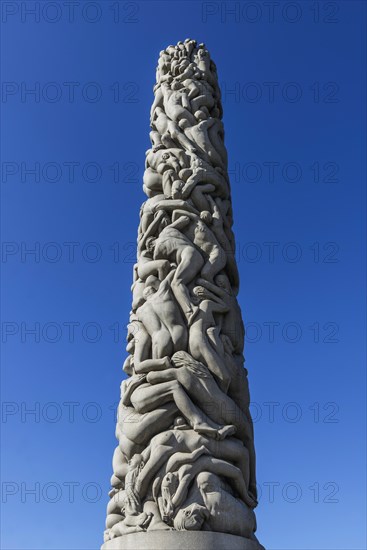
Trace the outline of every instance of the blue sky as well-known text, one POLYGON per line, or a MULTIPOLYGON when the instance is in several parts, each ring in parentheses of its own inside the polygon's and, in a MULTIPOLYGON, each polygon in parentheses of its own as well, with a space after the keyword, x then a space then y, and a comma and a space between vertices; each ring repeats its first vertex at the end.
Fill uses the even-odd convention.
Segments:
POLYGON ((256 2, 117 2, 80 2, 67 5, 62 2, 2 2, 2 253, 2 401, 2 548, 10 550, 66 549, 97 549, 101 543, 114 446, 114 408, 118 399, 128 317, 139 208, 144 196, 141 187, 145 151, 149 146, 149 112, 159 50, 188 36, 206 44, 216 62, 223 94, 224 120, 231 176, 238 264, 241 278, 240 302, 247 327, 246 364, 249 370, 257 452, 260 501, 257 513, 259 538, 268 550, 364 550, 365 422, 364 218, 365 78, 364 30, 366 5, 362 2, 256 2))

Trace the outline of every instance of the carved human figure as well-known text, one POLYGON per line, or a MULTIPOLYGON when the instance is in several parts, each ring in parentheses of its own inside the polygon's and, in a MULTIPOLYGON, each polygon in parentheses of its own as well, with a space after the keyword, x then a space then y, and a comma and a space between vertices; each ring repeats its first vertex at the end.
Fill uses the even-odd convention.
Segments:
POLYGON ((151 125, 153 129, 150 134, 153 147, 153 152, 155 152, 160 148, 173 148, 179 145, 188 151, 195 152, 196 150, 194 143, 188 138, 178 124, 168 118, 163 108, 158 105, 152 110, 151 119, 151 125))
MULTIPOLYGON (((254 502, 248 493, 248 489, 244 480, 240 469, 229 462, 208 455, 206 447, 197 450, 194 460, 186 460, 183 452, 181 460, 186 462, 175 471, 167 473, 161 483, 162 494, 161 507, 163 508, 165 517, 172 519, 176 509, 180 507, 186 499, 188 495, 189 488, 193 480, 202 472, 213 473, 228 480, 234 492, 248 507, 254 507, 254 502)), ((169 462, 176 456, 173 455, 169 462)))
POLYGON ((181 148, 169 148, 171 149, 161 148, 147 151, 146 160, 146 169, 143 178, 143 188, 149 197, 163 192, 163 176, 166 171, 171 171, 171 179, 175 173, 177 179, 181 168, 188 164, 188 158, 186 154, 181 148))
POLYGON ((191 107, 187 91, 180 82, 172 79, 171 83, 163 82, 157 91, 155 100, 156 104, 160 106, 161 103, 164 102, 165 111, 171 120, 177 123, 184 121, 190 126, 196 125, 197 121, 191 111, 191 107))
MULTIPOLYGON (((153 221, 155 217, 156 212, 155 205, 165 198, 164 194, 162 193, 148 199, 141 205, 140 212, 140 221, 138 231, 138 243, 140 242, 153 221)), ((139 251, 142 248, 140 244, 139 251)))
POLYGON ((197 283, 206 289, 200 294, 208 300, 210 300, 225 304, 226 310, 219 312, 221 314, 215 316, 215 322, 221 332, 230 339, 234 353, 242 353, 244 341, 244 327, 240 309, 236 298, 232 290, 228 277, 224 274, 218 274, 215 278, 214 284, 204 279, 198 278, 197 283))
POLYGON ((119 444, 115 449, 113 456, 112 462, 113 470, 113 474, 111 478, 111 484, 112 490, 117 491, 124 488, 124 480, 127 472, 128 466, 128 461, 125 454, 121 450, 119 444))
POLYGON ((125 509, 126 494, 124 490, 122 490, 110 500, 109 507, 111 510, 112 505, 116 508, 114 512, 110 513, 108 509, 107 514, 105 537, 105 541, 110 540, 119 536, 127 534, 146 530, 152 518, 152 514, 148 514, 144 511, 138 514, 132 515, 126 514, 125 509))
POLYGON ((157 491, 166 474, 182 465, 182 455, 184 454, 188 457, 187 462, 190 463, 203 453, 210 455, 216 458, 221 459, 236 465, 241 471, 243 476, 246 475, 247 468, 248 452, 240 441, 232 437, 227 438, 218 442, 208 437, 189 430, 187 426, 178 426, 178 428, 172 429, 155 436, 148 447, 142 453, 144 465, 140 472, 135 484, 135 489, 140 496, 144 498, 154 477, 156 478, 154 485, 157 491), (178 455, 178 459, 174 458, 178 455))
POLYGON ((239 499, 233 496, 230 492, 223 489, 223 481, 221 477, 212 472, 202 471, 196 478, 189 499, 189 503, 180 509, 174 519, 174 525, 177 530, 197 530, 201 529, 225 533, 229 533, 247 538, 253 538, 253 534, 256 528, 255 516, 252 509, 251 509, 239 499))
POLYGON ((168 260, 175 263, 177 266, 171 285, 172 290, 189 324, 196 310, 192 302, 188 288, 189 283, 197 276, 204 264, 204 260, 201 254, 191 241, 180 231, 191 221, 185 216, 181 216, 180 218, 169 225, 162 230, 159 236, 152 244, 154 248, 153 260, 168 260))
MULTIPOLYGON (((220 207, 214 199, 209 195, 207 199, 210 205, 210 211, 212 215, 211 228, 222 248, 225 252, 227 256, 226 270, 228 273, 231 280, 229 284, 230 287, 234 289, 233 295, 238 292, 239 286, 239 278, 237 266, 235 258, 235 250, 233 241, 229 239, 225 230, 223 216, 220 207)), ((218 202, 222 199, 218 198, 218 202)), ((242 342, 242 348, 243 346, 243 340, 242 342)))
POLYGON ((125 406, 130 404, 140 413, 144 413, 152 411, 170 402, 174 402, 180 414, 186 418, 193 430, 199 433, 205 434, 215 439, 222 439, 233 434, 236 430, 235 426, 219 424, 214 421, 205 414, 199 407, 194 404, 182 382, 184 382, 184 378, 176 379, 172 378, 157 382, 153 385, 149 382, 149 378, 154 381, 153 374, 158 374, 151 371, 147 376, 143 375, 135 375, 130 378, 125 394, 124 401, 125 406))
MULTIPOLYGON (((135 316, 131 315, 130 317, 131 321, 128 326, 126 351, 131 354, 129 361, 129 374, 133 374, 137 368, 140 369, 145 364, 149 365, 148 361, 162 362, 162 359, 155 360, 151 359, 151 339, 144 326, 135 316)), ((143 369, 139 371, 143 373, 143 369)), ((127 383, 129 381, 123 381, 127 383)))
POLYGON ((162 228, 166 227, 167 223, 161 223, 166 220, 163 212, 158 212, 157 215, 149 227, 139 243, 139 246, 145 247, 140 253, 139 259, 137 264, 135 264, 134 269, 135 281, 139 279, 144 281, 151 275, 157 276, 159 280, 163 280, 169 272, 170 264, 167 260, 162 259, 162 260, 153 261, 153 247, 155 237, 148 235, 157 233, 157 226, 162 228))
POLYGON ((209 369, 203 364, 197 361, 186 352, 181 351, 174 354, 171 360, 173 367, 158 371, 151 371, 147 376, 148 381, 159 389, 160 384, 172 380, 177 380, 193 400, 200 403, 201 407, 207 418, 220 425, 234 425, 236 429, 235 436, 244 442, 248 454, 246 474, 244 477, 254 502, 256 501, 255 458, 252 421, 247 412, 242 410, 229 395, 222 391, 210 373, 209 369))
POLYGON ((119 460, 124 463, 119 465, 119 469, 115 469, 116 464, 114 464, 114 475, 119 485, 126 475, 127 461, 131 459, 134 454, 141 453, 152 438, 159 433, 166 430, 172 425, 177 414, 177 408, 174 402, 167 403, 152 411, 145 413, 138 413, 133 406, 127 406, 120 402, 118 409, 118 415, 116 427, 116 435, 119 442, 119 447, 120 453, 127 458, 123 462, 119 454, 115 461, 119 460))
POLYGON ((224 231, 230 244, 232 252, 235 252, 235 241, 233 233, 231 229, 233 222, 233 218, 232 207, 231 202, 228 197, 221 197, 217 196, 215 202, 219 209, 220 213, 220 221, 222 222, 224 231))
POLYGON ((175 274, 175 270, 172 270, 158 286, 146 284, 143 295, 146 301, 137 309, 136 314, 138 320, 142 322, 144 326, 151 338, 152 344, 152 358, 154 359, 172 355, 175 351, 186 348, 188 336, 186 327, 179 308, 171 290, 171 282, 175 274))
POLYGON ((104 534, 104 541, 115 539, 114 538, 132 533, 153 530, 169 530, 170 528, 167 524, 163 522, 157 505, 154 501, 146 501, 142 508, 142 512, 137 514, 132 515, 126 514, 125 505, 126 496, 124 490, 121 490, 111 498, 107 511, 106 530, 104 534), (109 513, 112 508, 114 511, 109 513))
MULTIPOLYGON (((191 155, 190 170, 191 168, 191 175, 187 180, 182 192, 183 198, 189 197, 199 185, 204 186, 211 185, 211 189, 207 188, 209 192, 215 191, 218 197, 227 197, 229 193, 228 183, 225 176, 219 168, 214 168, 207 162, 195 155, 191 155)), ((206 198, 206 202, 197 205, 199 210, 210 210, 210 204, 206 198)))
MULTIPOLYGON (((196 119, 202 115, 198 113, 205 106, 209 111, 214 107, 216 100, 212 86, 204 80, 200 80, 197 78, 193 78, 187 73, 182 76, 183 84, 185 88, 188 92, 188 97, 190 101, 191 110, 195 115, 196 119)), ((195 77, 195 73, 191 76, 195 77)))
POLYGON ((217 81, 216 74, 213 74, 214 66, 210 58, 209 53, 204 44, 199 44, 196 55, 197 65, 199 69, 203 72, 207 81, 214 86, 217 87, 217 81))
POLYGON ((210 160, 214 165, 223 168, 225 168, 227 164, 227 154, 224 145, 224 134, 223 125, 219 119, 212 117, 206 117, 205 106, 200 112, 199 110, 199 115, 202 120, 196 121, 198 123, 192 126, 187 120, 183 119, 180 125, 188 139, 194 142, 199 149, 206 152, 210 160))
POLYGON ((206 261, 201 270, 201 276, 210 282, 212 282, 215 276, 225 267, 227 259, 226 254, 218 242, 215 236, 203 219, 205 220, 205 211, 200 217, 195 214, 177 209, 172 213, 172 223, 179 222, 180 229, 195 245, 202 253, 206 261))
POLYGON ((189 329, 189 344, 188 348, 192 356, 197 360, 206 364, 215 377, 221 389, 227 393, 231 378, 231 373, 228 367, 221 357, 216 348, 217 342, 214 338, 218 331, 214 315, 218 313, 224 313, 228 311, 228 307, 224 302, 219 299, 214 300, 202 299, 202 295, 200 287, 195 287, 192 292, 196 297, 198 303, 196 313, 189 329))

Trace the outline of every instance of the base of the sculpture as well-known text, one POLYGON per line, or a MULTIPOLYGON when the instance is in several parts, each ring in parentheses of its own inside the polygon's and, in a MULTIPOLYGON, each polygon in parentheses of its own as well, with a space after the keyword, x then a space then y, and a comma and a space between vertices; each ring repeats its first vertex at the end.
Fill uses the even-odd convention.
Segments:
POLYGON ((152 531, 129 534, 115 538, 103 544, 100 550, 204 550, 264 550, 264 548, 256 541, 224 533, 204 531, 152 531))

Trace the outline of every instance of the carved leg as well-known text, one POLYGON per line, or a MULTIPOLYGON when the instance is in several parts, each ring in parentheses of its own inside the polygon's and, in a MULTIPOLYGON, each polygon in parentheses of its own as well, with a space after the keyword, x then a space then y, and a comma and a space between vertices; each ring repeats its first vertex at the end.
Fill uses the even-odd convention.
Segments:
MULTIPOLYGON (((153 386, 146 385, 138 387, 131 395, 131 402, 138 412, 148 412, 170 401, 174 401, 178 409, 188 421, 195 431, 202 433, 214 438, 221 436, 222 427, 214 422, 210 421, 202 412, 191 400, 179 382, 171 378, 169 381, 161 382, 154 384, 158 379, 162 379, 168 371, 161 372, 150 372, 147 377, 148 382, 153 383, 153 386)), ((168 369, 174 373, 175 369, 168 369)), ((168 376, 172 376, 169 372, 168 376)))

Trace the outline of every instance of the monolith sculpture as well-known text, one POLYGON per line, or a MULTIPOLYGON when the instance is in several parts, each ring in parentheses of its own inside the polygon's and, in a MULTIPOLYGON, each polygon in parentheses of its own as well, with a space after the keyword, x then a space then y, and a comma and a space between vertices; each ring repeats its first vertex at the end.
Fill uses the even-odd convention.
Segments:
POLYGON ((258 550, 262 548, 255 536, 256 523, 254 509, 257 503, 253 427, 249 409, 249 389, 243 354, 244 328, 237 299, 239 280, 235 257, 235 244, 232 229, 232 210, 222 118, 222 109, 216 69, 204 44, 188 39, 160 52, 150 122, 152 147, 147 151, 143 187, 148 198, 141 206, 137 248, 137 261, 133 272, 132 300, 126 350, 128 354, 123 367, 127 377, 122 383, 116 430, 118 442, 113 458, 113 470, 103 549, 148 550, 188 549, 193 550, 258 550))

